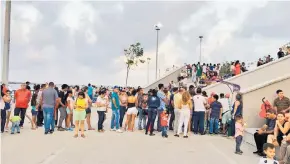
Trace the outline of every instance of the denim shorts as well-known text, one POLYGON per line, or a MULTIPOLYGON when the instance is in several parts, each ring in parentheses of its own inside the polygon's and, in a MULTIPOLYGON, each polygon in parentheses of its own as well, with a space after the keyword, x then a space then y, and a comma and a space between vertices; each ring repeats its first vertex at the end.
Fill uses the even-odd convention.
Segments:
POLYGON ((31 110, 32 116, 37 116, 38 112, 39 111, 31 110))
POLYGON ((91 108, 87 108, 86 110, 86 114, 90 114, 91 112, 91 108))
POLYGON ((72 111, 68 108, 66 108, 67 115, 68 114, 73 114, 73 112, 70 112, 72 111))

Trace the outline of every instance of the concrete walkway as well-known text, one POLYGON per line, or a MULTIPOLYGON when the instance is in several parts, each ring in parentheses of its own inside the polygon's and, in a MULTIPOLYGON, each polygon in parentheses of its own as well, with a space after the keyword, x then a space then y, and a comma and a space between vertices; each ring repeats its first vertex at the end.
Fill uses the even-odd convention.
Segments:
MULTIPOLYGON (((242 156, 234 154, 235 143, 233 139, 229 139, 218 136, 203 136, 190 134, 188 139, 174 137, 170 131, 169 138, 165 139, 161 137, 161 133, 156 132, 156 136, 147 136, 141 131, 118 133, 109 131, 110 117, 105 122, 106 133, 99 133, 95 131, 86 131, 87 138, 73 138, 73 132, 56 132, 51 135, 44 135, 43 127, 35 131, 30 130, 30 125, 26 119, 25 127, 21 130, 21 134, 10 135, 10 133, 5 133, 2 135, 1 150, 1 164, 92 164, 161 164, 165 163, 170 164, 220 164, 257 164, 259 159, 258 157, 252 154, 254 148, 246 144, 241 145, 244 152, 242 156)), ((93 125, 96 127, 97 117, 96 111, 93 109, 92 118, 93 125)))

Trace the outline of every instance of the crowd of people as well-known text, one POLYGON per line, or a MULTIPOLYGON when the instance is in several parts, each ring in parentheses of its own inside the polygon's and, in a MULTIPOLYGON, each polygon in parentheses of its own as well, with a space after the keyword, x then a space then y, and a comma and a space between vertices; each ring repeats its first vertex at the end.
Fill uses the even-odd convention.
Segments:
MULTIPOLYGON (((241 62, 238 60, 230 62, 226 62, 222 64, 219 63, 215 64, 209 63, 205 63, 201 64, 199 61, 197 64, 185 64, 185 69, 181 71, 180 75, 178 76, 177 81, 179 86, 186 86, 188 79, 191 79, 191 82, 194 82, 196 86, 204 87, 214 83, 218 81, 226 79, 240 74, 244 72, 249 71, 245 62, 241 62)), ((268 63, 274 61, 274 58, 270 56, 272 55, 268 55, 263 58, 259 58, 256 65, 258 67, 268 63)), ((288 50, 285 54, 284 49, 280 48, 277 54, 277 58, 279 59, 284 57, 288 55, 288 50)))
MULTIPOLYGON (((112 113, 110 124, 110 131, 115 131, 119 133, 128 132, 132 132, 136 130, 143 130, 145 135, 154 136, 156 131, 161 132, 161 136, 165 138, 169 138, 168 131, 172 131, 175 137, 179 137, 188 138, 191 132, 196 135, 221 135, 235 138, 236 144, 235 153, 240 155, 244 154, 241 148, 246 123, 243 120, 243 104, 242 95, 238 93, 235 98, 235 102, 231 102, 231 95, 226 93, 211 93, 209 97, 206 92, 200 87, 196 87, 192 84, 189 88, 175 86, 167 87, 162 84, 158 84, 158 89, 150 89, 146 94, 142 88, 124 87, 114 86, 113 88, 95 87, 90 84, 84 87, 74 86, 63 84, 60 89, 56 87, 54 83, 50 82, 45 84, 35 85, 32 91, 28 83, 21 84, 21 88, 15 91, 12 99, 11 93, 5 85, 1 85, 1 93, 2 99, 0 100, 1 118, 1 133, 8 132, 10 127, 10 134, 20 133, 26 117, 30 120, 32 130, 43 127, 45 135, 52 134, 55 130, 60 131, 73 131, 73 137, 86 137, 85 130, 96 130, 91 123, 91 117, 92 107, 97 110, 98 116, 97 131, 101 133, 105 132, 104 123, 109 112, 112 113), (31 106, 31 118, 26 112, 31 106), (12 109, 12 103, 15 103, 15 108, 12 109), (11 117, 11 110, 15 113, 11 117)), ((290 102, 289 98, 285 97, 282 90, 277 91, 278 98, 274 102, 273 110, 267 110, 266 124, 254 134, 257 147, 257 151, 253 153, 272 159, 277 156, 281 159, 280 163, 284 164, 290 161, 290 124, 285 116, 290 110, 290 102), (275 154, 275 146, 280 146, 280 155, 275 154)))

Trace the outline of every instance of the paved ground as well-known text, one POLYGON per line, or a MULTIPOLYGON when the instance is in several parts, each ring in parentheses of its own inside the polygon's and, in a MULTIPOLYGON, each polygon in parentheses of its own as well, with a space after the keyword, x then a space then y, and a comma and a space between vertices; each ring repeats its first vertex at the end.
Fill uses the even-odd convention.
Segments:
MULTIPOLYGON (((253 147, 243 144, 241 149, 245 152, 242 156, 234 154, 234 140, 229 139, 218 136, 208 136, 190 135, 188 139, 178 138, 174 137, 172 133, 169 133, 169 139, 162 138, 158 132, 155 137, 145 136, 142 131, 119 133, 108 131, 104 133, 99 133, 95 131, 86 131, 87 138, 73 138, 73 132, 55 132, 54 134, 44 136, 42 127, 35 131, 30 130, 28 119, 20 134, 11 135, 8 133, 2 134, 1 153, 2 158, 0 163, 5 164, 92 164, 151 164, 160 163, 175 164, 193 164, 191 163, 206 164, 220 163, 225 164, 254 164, 258 163, 259 158, 252 154, 253 147)), ((97 116, 96 111, 93 110, 92 122, 96 127, 97 116)), ((105 128, 108 129, 110 117, 105 121, 105 128)))

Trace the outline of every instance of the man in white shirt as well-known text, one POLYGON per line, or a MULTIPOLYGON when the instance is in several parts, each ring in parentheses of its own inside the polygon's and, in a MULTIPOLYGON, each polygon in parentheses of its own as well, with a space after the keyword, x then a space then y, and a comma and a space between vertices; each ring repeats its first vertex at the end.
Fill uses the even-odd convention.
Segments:
POLYGON ((230 102, 229 97, 227 97, 228 95, 225 97, 226 96, 222 93, 220 94, 220 98, 219 102, 222 104, 223 110, 222 121, 223 129, 223 133, 225 133, 225 128, 226 124, 230 119, 231 121, 231 117, 230 102))
POLYGON ((197 134, 198 132, 202 135, 204 135, 204 128, 205 114, 207 103, 206 98, 201 95, 202 91, 202 89, 198 87, 196 91, 197 95, 193 96, 194 108, 193 116, 194 126, 194 131, 193 129, 194 134, 197 134))

